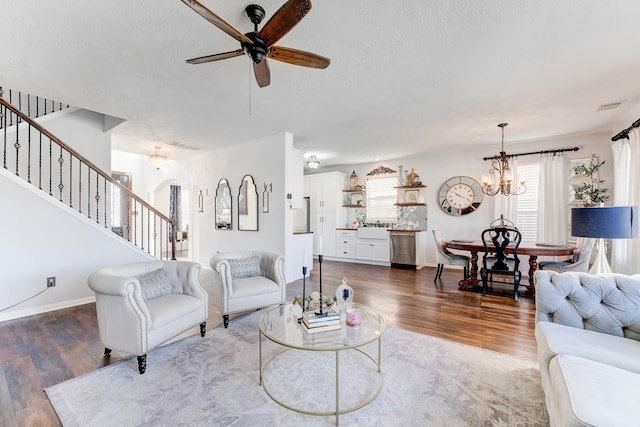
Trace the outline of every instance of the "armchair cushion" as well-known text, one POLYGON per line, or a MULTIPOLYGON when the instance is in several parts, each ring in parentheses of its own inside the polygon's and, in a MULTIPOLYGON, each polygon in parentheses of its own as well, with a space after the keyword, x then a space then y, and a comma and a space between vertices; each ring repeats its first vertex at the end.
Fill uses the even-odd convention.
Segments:
POLYGON ((223 316, 224 326, 228 326, 229 314, 283 303, 286 297, 286 280, 284 276, 284 259, 282 255, 269 252, 256 250, 219 253, 213 256, 210 261, 210 265, 214 272, 215 283, 211 293, 212 300, 223 316), (243 277, 238 278, 239 273, 243 277), (236 269, 234 274, 234 264, 236 269))
POLYGON ((263 274, 260 265, 260 259, 256 255, 251 257, 235 259, 229 259, 230 271, 232 280, 250 277, 262 276, 263 274))
POLYGON ((170 294, 172 290, 172 285, 168 282, 166 273, 162 268, 136 277, 140 283, 142 294, 142 298, 146 301, 166 295, 170 294))

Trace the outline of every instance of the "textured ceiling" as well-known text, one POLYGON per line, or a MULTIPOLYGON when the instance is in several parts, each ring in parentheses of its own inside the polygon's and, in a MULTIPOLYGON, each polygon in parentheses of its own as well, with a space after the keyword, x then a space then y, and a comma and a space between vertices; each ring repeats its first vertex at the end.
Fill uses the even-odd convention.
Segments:
MULTIPOLYGON (((114 148, 143 153, 158 145, 179 157, 179 149, 164 146, 169 142, 211 149, 284 132, 292 132, 297 149, 318 155, 324 166, 398 158, 420 152, 500 143, 496 123, 509 122, 505 140, 509 143, 564 135, 618 130, 640 117, 640 26, 632 20, 640 14, 639 0, 427 0, 316 0, 311 11, 278 45, 309 51, 332 58, 327 70, 310 69, 270 60, 271 86, 260 89, 253 79, 250 60, 245 56, 202 65, 185 64, 185 59, 238 49, 240 44, 195 13, 179 0, 40 1, 4 0, 0 20, 0 82, 2 86, 51 98, 128 120, 113 131, 114 148), (617 109, 597 112, 599 105, 623 100, 617 109)), ((250 0, 200 0, 206 6, 243 33, 253 30, 243 10, 250 0)), ((269 18, 285 1, 259 0, 269 18)))

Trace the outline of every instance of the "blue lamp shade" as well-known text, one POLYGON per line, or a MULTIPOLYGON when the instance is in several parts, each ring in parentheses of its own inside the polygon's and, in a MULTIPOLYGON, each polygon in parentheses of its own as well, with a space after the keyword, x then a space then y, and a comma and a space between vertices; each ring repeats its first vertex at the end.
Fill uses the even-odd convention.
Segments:
POLYGON ((585 237, 615 239, 629 239, 638 237, 638 206, 615 206, 613 207, 605 207, 573 208, 571 213, 572 235, 576 237, 585 237))

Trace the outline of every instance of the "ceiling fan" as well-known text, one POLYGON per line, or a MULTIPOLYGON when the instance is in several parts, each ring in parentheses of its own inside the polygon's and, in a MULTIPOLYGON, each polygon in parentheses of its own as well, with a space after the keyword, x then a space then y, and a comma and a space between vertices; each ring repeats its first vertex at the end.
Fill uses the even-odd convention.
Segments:
POLYGON ((180 0, 208 21, 241 43, 241 49, 237 50, 194 58, 185 61, 191 64, 200 64, 239 56, 247 54, 253 62, 254 74, 259 87, 267 87, 270 83, 270 72, 267 58, 295 65, 323 69, 328 67, 330 63, 329 59, 316 54, 290 48, 273 45, 301 21, 312 8, 311 0, 289 0, 279 9, 275 13, 258 32, 258 26, 265 16, 265 11, 261 6, 253 4, 246 6, 245 10, 249 18, 254 25, 254 31, 243 34, 196 0, 180 0))

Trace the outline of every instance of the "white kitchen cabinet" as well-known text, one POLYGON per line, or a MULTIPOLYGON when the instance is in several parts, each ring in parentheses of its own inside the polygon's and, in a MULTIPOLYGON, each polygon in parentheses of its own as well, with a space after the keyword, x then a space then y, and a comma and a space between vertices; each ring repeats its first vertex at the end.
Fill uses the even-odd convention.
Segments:
POLYGON ((341 208, 342 202, 342 191, 345 181, 345 174, 341 172, 330 172, 304 176, 304 183, 305 195, 310 197, 310 210, 311 228, 314 233, 314 256, 319 254, 320 237, 322 240, 322 245, 323 255, 328 256, 335 256, 336 252, 336 227, 343 227, 345 222, 345 214, 341 208))
POLYGON ((390 262, 390 256, 389 243, 388 239, 356 239, 356 258, 360 260, 366 260, 384 262, 390 262))
POLYGON ((336 212, 311 212, 310 214, 311 230, 314 236, 313 247, 313 254, 317 256, 320 252, 320 238, 322 238, 322 252, 324 256, 335 256, 335 250, 336 240, 335 236, 336 224, 336 212))
POLYGON ((312 175, 307 175, 304 177, 305 183, 304 187, 311 202, 311 211, 321 211, 336 212, 342 205, 342 191, 345 184, 345 174, 340 172, 330 172, 312 175))
POLYGON ((352 259, 356 257, 356 230, 336 230, 336 251, 335 256, 341 258, 350 258, 352 259))

